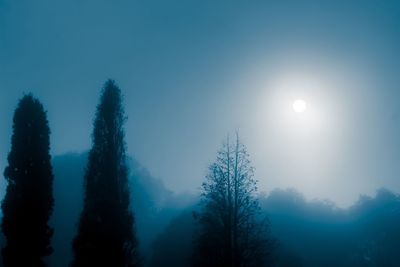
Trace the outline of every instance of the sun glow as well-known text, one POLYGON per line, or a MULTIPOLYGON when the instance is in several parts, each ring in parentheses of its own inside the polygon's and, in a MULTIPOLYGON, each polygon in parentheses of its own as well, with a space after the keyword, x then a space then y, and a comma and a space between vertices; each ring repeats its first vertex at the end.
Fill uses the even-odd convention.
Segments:
POLYGON ((328 85, 319 79, 317 79, 318 75, 312 76, 304 74, 294 74, 290 73, 286 75, 279 75, 266 86, 272 89, 265 98, 267 102, 264 103, 266 109, 261 112, 265 119, 265 114, 269 114, 269 126, 278 131, 282 131, 288 138, 303 139, 298 142, 303 142, 305 137, 313 140, 323 132, 327 131, 326 108, 324 108, 329 106, 326 101, 326 96, 322 93, 327 91, 328 85))
POLYGON ((307 107, 307 103, 303 100, 302 99, 298 99, 294 101, 292 106, 294 111, 297 113, 301 113, 305 111, 306 111, 307 107))

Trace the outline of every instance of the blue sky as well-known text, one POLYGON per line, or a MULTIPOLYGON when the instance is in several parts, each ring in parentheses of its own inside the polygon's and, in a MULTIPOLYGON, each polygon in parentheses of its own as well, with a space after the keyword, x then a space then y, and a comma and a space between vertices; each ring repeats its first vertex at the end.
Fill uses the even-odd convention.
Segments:
POLYGON ((124 92, 128 121, 126 127, 129 152, 173 190, 197 192, 209 164, 227 133, 238 129, 250 152, 262 190, 268 191, 276 187, 295 187, 309 198, 330 198, 342 206, 350 204, 361 193, 372 194, 379 186, 400 192, 400 123, 399 88, 400 6, 394 1, 173 1, 86 0, 56 1, 0 0, 0 152, 0 169, 5 166, 9 145, 13 110, 24 92, 33 92, 47 108, 52 132, 52 151, 54 155, 74 151, 83 151, 89 148, 93 117, 101 86, 107 78, 114 78, 124 92), (293 98, 305 98, 316 121, 299 130, 295 115, 287 111, 293 98))

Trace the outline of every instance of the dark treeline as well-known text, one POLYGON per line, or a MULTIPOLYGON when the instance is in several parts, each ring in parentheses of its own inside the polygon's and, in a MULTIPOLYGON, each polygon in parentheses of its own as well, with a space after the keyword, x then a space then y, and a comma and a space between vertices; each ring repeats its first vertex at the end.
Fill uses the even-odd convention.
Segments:
MULTIPOLYGON (((92 138, 92 147, 88 154, 83 183, 83 201, 75 236, 72 241, 72 256, 69 263, 62 263, 73 267, 96 266, 135 267, 144 265, 139 250, 134 214, 131 205, 132 200, 128 180, 128 171, 124 128, 125 118, 121 92, 113 80, 108 80, 104 85, 95 117, 92 138)), ((27 266, 40 267, 49 266, 48 257, 54 252, 50 242, 54 230, 48 225, 54 207, 53 190, 53 176, 50 152, 50 133, 46 113, 41 103, 30 94, 22 98, 14 115, 12 145, 4 175, 8 183, 7 190, 2 206, 2 229, 5 239, 5 246, 2 250, 3 264, 7 267, 27 266)), ((269 253, 268 226, 265 219, 259 220, 260 207, 255 195, 257 188, 246 150, 237 137, 234 147, 228 142, 219 153, 216 162, 211 165, 209 174, 203 186, 202 209, 196 213, 198 228, 193 234, 195 247, 190 258, 192 266, 219 266, 223 267, 250 266, 265 266, 269 253)), ((63 217, 68 214, 56 214, 63 217)))
MULTIPOLYGON (((274 266, 306 266, 315 267, 326 266, 330 267, 337 266, 351 267, 368 266, 397 266, 398 244, 400 237, 400 196, 381 188, 374 197, 362 197, 349 208, 341 209, 326 201, 306 201, 302 195, 294 190, 275 190, 267 195, 259 195, 261 213, 267 215, 270 221, 270 231, 276 242, 273 251, 274 266)), ((128 160, 131 173, 129 181, 133 209, 136 217, 136 225, 139 243, 144 260, 143 266, 154 266, 189 267, 193 243, 193 233, 198 227, 192 212, 200 210, 197 196, 174 194, 164 187, 160 180, 150 175, 134 158, 128 160)), ((75 237, 82 204, 82 184, 88 154, 68 154, 54 157, 52 162, 54 167, 54 195, 55 203, 53 216, 49 224, 55 229, 52 244, 54 251, 47 260, 49 266, 68 266, 73 257, 71 243, 75 237)), ((0 240, 3 245, 5 240, 0 240)))
MULTIPOLYGON (((259 197, 263 215, 267 215, 270 221, 271 233, 275 239, 275 244, 272 251, 273 255, 271 266, 282 267, 335 267, 339 266, 346 267, 393 267, 398 266, 398 250, 400 238, 400 197, 388 190, 384 189, 378 190, 374 198, 363 196, 349 208, 341 210, 328 201, 306 201, 302 195, 294 190, 277 190, 272 191, 269 195, 259 197)), ((191 233, 196 226, 196 222, 193 218, 192 211, 197 205, 188 207, 175 217, 153 243, 149 267, 158 267, 162 263, 172 267, 191 267, 189 259, 193 248, 191 233)))
POLYGON ((348 209, 340 209, 328 201, 306 201, 303 196, 294 190, 275 190, 266 196, 257 192, 257 181, 246 148, 237 135, 233 140, 227 139, 218 152, 215 160, 209 167, 199 196, 174 194, 168 190, 133 158, 127 157, 123 125, 126 119, 124 113, 121 91, 112 80, 105 83, 96 112, 92 137, 92 147, 88 153, 66 155, 50 158, 50 132, 45 111, 41 103, 31 95, 24 96, 20 101, 14 114, 13 133, 7 167, 4 172, 8 185, 2 205, 2 235, 0 239, 2 250, 2 265, 7 266, 118 266, 177 267, 202 266, 241 267, 261 266, 286 267, 374 266, 385 267, 397 266, 397 253, 400 240, 400 197, 386 189, 379 190, 375 198, 363 197, 348 209))
MULTIPOLYGON (((89 153, 87 165, 84 177, 84 193, 83 209, 80 216, 77 233, 73 243, 73 257, 71 266, 76 267, 85 266, 114 266, 135 267, 141 265, 134 225, 134 218, 130 205, 130 193, 128 185, 128 170, 126 162, 126 149, 123 126, 126 119, 124 114, 121 92, 112 80, 108 80, 104 85, 94 122, 94 128, 92 136, 93 142, 92 148, 89 153)), ((3 217, 2 222, 2 229, 5 237, 6 245, 2 250, 3 262, 5 267, 38 266, 48 266, 45 262, 45 256, 49 256, 53 251, 50 245, 50 239, 53 234, 53 229, 49 227, 48 223, 53 207, 54 202, 52 189, 53 177, 51 162, 49 136, 50 132, 45 112, 41 103, 29 94, 21 99, 14 115, 14 121, 11 152, 8 157, 8 165, 5 170, 4 174, 8 183, 6 195, 2 204, 3 217)))

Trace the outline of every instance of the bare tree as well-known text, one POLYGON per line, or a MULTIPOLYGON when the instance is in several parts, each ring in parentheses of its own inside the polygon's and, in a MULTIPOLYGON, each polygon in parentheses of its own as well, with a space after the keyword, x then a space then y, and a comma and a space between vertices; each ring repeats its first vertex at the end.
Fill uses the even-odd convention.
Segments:
POLYGON ((210 165, 208 174, 202 186, 202 210, 195 216, 199 223, 200 227, 198 235, 195 241, 194 266, 220 266, 239 267, 266 266, 272 243, 269 238, 268 219, 260 217, 260 209, 258 201, 255 195, 257 191, 257 182, 254 177, 254 169, 251 165, 246 147, 241 142, 237 133, 235 142, 231 143, 229 137, 218 152, 216 161, 210 165))

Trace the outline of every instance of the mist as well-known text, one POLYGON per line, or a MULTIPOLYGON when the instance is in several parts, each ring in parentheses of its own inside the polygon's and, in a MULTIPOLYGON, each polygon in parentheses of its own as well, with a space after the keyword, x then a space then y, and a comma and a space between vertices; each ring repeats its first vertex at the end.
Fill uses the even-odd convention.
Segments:
POLYGON ((264 3, 225 3, 221 1, 203 1, 199 3, 152 1, 83 1, 56 2, 44 0, 34 2, 1 0, 0 5, 0 82, 0 124, 4 132, 0 141, 0 148, 4 156, 0 158, 1 169, 5 167, 11 132, 12 113, 21 94, 32 92, 46 104, 51 128, 52 154, 82 152, 89 149, 92 119, 99 89, 107 78, 115 78, 123 90, 128 120, 126 125, 128 149, 173 191, 196 193, 203 179, 205 168, 214 158, 214 154, 226 134, 238 130, 250 150, 262 191, 270 191, 277 188, 297 187, 308 198, 330 198, 344 208, 355 202, 360 194, 373 195, 377 188, 386 187, 399 191, 399 140, 397 73, 399 34, 397 24, 399 8, 397 1, 388 1, 383 4, 367 1, 363 3, 340 1, 322 4, 317 1, 268 1, 264 3), (314 132, 302 135, 285 116, 295 98, 304 98, 322 121, 309 126, 314 132))
POLYGON ((396 1, 335 1, 323 2, 315 0, 253 1, 118 0, 53 1, 0 0, 0 194, 1 204, 0 266, 13 267, 28 265, 43 267, 59 266, 172 267, 245 267, 261 266, 276 267, 399 266, 396 256, 400 240, 400 107, 398 103, 400 78, 400 4, 396 1))
MULTIPOLYGON (((332 201, 320 200, 307 201, 303 195, 294 189, 275 189, 271 193, 258 195, 263 214, 268 216, 274 242, 272 263, 276 266, 397 266, 397 250, 400 237, 400 196, 387 189, 379 189, 374 196, 362 196, 348 208, 338 208, 332 201)), ((137 229, 139 236, 141 250, 145 257, 144 266, 169 266, 173 267, 190 266, 190 261, 193 243, 193 233, 197 226, 192 213, 199 209, 199 194, 175 194, 165 186, 160 179, 155 177, 135 159, 131 158, 130 162, 131 174, 129 179, 132 190, 132 201, 137 220, 137 229)), ((84 171, 87 160, 87 153, 81 154, 68 154, 55 156, 53 160, 55 178, 55 211, 50 223, 56 230, 53 240, 54 252, 48 259, 49 266, 68 266, 72 258, 72 249, 70 244, 76 232, 83 195, 82 187, 84 171)))

